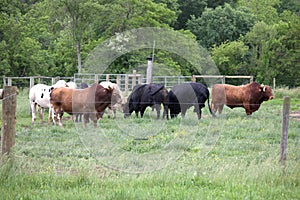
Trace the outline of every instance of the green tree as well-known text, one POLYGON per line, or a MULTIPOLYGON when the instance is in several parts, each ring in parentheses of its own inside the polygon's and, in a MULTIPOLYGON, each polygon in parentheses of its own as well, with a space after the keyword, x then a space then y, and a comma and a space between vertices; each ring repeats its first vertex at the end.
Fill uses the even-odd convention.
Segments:
POLYGON ((207 8, 202 14, 202 16, 198 18, 194 17, 187 22, 187 26, 190 31, 196 35, 198 40, 200 44, 207 48, 210 48, 214 45, 219 45, 223 42, 228 41, 232 41, 236 40, 241 36, 246 34, 251 28, 255 23, 256 19, 254 15, 250 14, 242 7, 236 9, 232 8, 229 4, 225 4, 224 8, 220 6, 215 9, 211 9, 207 8))
POLYGON ((202 13, 205 9, 206 8, 211 8, 213 9, 219 6, 223 6, 226 3, 233 5, 235 5, 236 0, 216 0, 212 1, 206 0, 178 0, 179 8, 180 12, 174 28, 178 30, 187 28, 186 24, 188 20, 192 19, 192 15, 196 18, 201 17, 202 13))
POLYGON ((113 0, 106 4, 105 5, 104 20, 102 24, 105 28, 105 35, 109 37, 115 34, 115 33, 119 33, 136 28, 143 27, 167 27, 171 24, 176 20, 176 12, 168 9, 166 4, 159 3, 157 4, 150 0, 130 0, 126 1, 120 0, 113 0))
POLYGON ((277 22, 279 20, 279 16, 278 15, 277 10, 275 7, 280 5, 280 0, 239 0, 238 2, 238 6, 242 7, 246 7, 250 13, 256 16, 259 21, 262 21, 268 24, 272 24, 277 22))
POLYGON ((276 24, 272 25, 267 25, 266 23, 262 22, 257 23, 249 33, 245 37, 245 41, 250 47, 251 58, 249 61, 249 68, 252 74, 256 77, 258 81, 269 84, 272 83, 272 79, 275 78, 278 80, 277 84, 292 86, 299 86, 300 84, 299 80, 300 74, 299 45, 300 39, 299 35, 300 27, 300 19, 294 14, 295 19, 288 22, 280 21, 276 24))
POLYGON ((219 46, 214 46, 212 50, 212 56, 213 60, 219 69, 221 74, 226 75, 248 75, 249 73, 247 69, 245 67, 246 63, 246 59, 249 49, 247 45, 246 45, 241 41, 233 41, 231 42, 227 42, 223 43, 219 46))
POLYGON ((52 11, 50 12, 54 15, 57 15, 62 22, 64 26, 68 26, 70 31, 71 31, 72 37, 76 47, 77 57, 77 63, 78 71, 80 74, 82 67, 82 61, 81 52, 82 44, 84 39, 84 35, 90 30, 91 25, 94 20, 96 15, 100 14, 103 8, 97 1, 87 0, 56 0, 50 4, 52 11))

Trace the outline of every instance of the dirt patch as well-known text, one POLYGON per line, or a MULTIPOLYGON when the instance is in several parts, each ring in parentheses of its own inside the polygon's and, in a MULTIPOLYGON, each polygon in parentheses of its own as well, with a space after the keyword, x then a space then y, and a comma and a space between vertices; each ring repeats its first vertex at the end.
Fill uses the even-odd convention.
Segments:
POLYGON ((300 110, 298 111, 293 111, 290 113, 290 117, 291 117, 295 119, 300 122, 300 110))

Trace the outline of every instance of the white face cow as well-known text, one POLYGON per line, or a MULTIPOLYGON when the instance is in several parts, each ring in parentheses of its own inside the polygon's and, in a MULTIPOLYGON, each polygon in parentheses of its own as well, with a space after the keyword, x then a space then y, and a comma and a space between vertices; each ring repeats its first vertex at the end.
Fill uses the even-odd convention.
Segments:
POLYGON ((122 103, 123 98, 122 93, 119 87, 116 83, 113 83, 109 81, 104 81, 99 84, 102 86, 107 89, 112 87, 113 91, 111 102, 111 106, 110 104, 109 109, 107 112, 109 118, 111 113, 110 110, 112 110, 114 114, 114 118, 116 118, 116 111, 117 109, 121 111, 122 111, 122 103))
POLYGON ((39 119, 40 117, 42 124, 44 121, 44 117, 43 119, 44 113, 44 109, 49 109, 49 113, 48 122, 49 124, 51 122, 52 114, 52 107, 50 101, 50 96, 51 88, 67 87, 67 85, 65 81, 63 80, 59 80, 57 83, 51 86, 48 86, 44 84, 38 84, 33 86, 30 90, 29 95, 30 107, 32 119, 32 123, 33 125, 35 124, 36 116, 36 108, 37 104, 40 108, 39 113, 39 119))

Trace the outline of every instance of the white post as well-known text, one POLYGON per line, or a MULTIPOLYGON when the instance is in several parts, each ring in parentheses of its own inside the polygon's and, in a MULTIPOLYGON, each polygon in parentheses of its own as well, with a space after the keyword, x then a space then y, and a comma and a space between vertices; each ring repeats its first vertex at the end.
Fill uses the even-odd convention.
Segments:
POLYGON ((146 83, 149 84, 152 82, 152 65, 153 65, 152 61, 152 57, 148 57, 147 60, 148 60, 147 71, 146 77, 147 77, 146 83))

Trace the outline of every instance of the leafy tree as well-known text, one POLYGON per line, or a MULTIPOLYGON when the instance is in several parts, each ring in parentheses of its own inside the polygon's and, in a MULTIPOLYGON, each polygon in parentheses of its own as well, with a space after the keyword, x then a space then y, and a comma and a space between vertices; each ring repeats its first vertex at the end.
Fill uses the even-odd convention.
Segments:
POLYGON ((105 36, 111 36, 115 34, 115 33, 119 33, 136 28, 143 27, 167 27, 171 24, 176 20, 176 15, 175 11, 168 9, 166 4, 159 3, 158 5, 151 0, 130 0, 126 1, 120 0, 113 0, 108 2, 110 3, 105 4, 105 10, 104 17, 105 15, 104 22, 106 27, 105 30, 105 36))
POLYGON ((256 16, 259 21, 262 21, 268 24, 272 24, 277 22, 279 19, 277 11, 275 7, 280 5, 280 0, 259 0, 261 1, 253 0, 239 0, 238 2, 238 6, 242 7, 246 7, 248 11, 249 12, 254 15, 256 16))
POLYGON ((212 50, 212 57, 215 63, 219 69, 221 74, 230 75, 248 75, 249 73, 245 67, 246 63, 246 59, 249 49, 247 45, 246 45, 241 41, 234 41, 230 42, 227 42, 223 43, 219 46, 214 46, 212 50))
POLYGON ((195 18, 200 17, 202 13, 205 9, 207 6, 207 0, 178 0, 179 6, 179 8, 181 12, 178 17, 177 22, 175 26, 175 28, 179 30, 181 29, 185 29, 186 27, 186 23, 190 18, 191 20, 191 16, 194 16, 195 18))
POLYGON ((213 9, 219 6, 223 6, 226 3, 233 5, 235 5, 236 0, 216 0, 212 1, 206 0, 178 0, 179 7, 180 11, 177 21, 174 27, 178 30, 187 28, 186 24, 188 20, 192 19, 192 15, 196 18, 201 17, 202 14, 206 7, 207 8, 211 8, 213 9))
POLYGON ((274 6, 277 10, 278 13, 281 13, 285 11, 290 11, 294 13, 299 13, 300 11, 300 4, 298 0, 280 0, 279 4, 278 4, 274 6))
POLYGON ((267 25, 266 23, 262 22, 257 23, 249 33, 245 36, 245 40, 250 46, 251 58, 249 63, 249 67, 252 74, 256 76, 258 81, 269 84, 272 83, 272 79, 275 77, 278 81, 279 84, 293 86, 300 86, 299 80, 300 74, 299 49, 300 36, 299 38, 300 24, 300 20, 298 19, 296 20, 292 20, 292 22, 286 22, 280 21, 279 23, 272 25, 267 25))
POLYGON ((245 35, 251 28, 255 23, 256 19, 254 15, 250 14, 242 7, 236 9, 232 8, 229 4, 225 4, 224 8, 220 6, 215 9, 206 8, 201 17, 197 18, 193 16, 191 20, 188 21, 187 26, 190 31, 196 35, 198 40, 200 44, 207 48, 210 48, 214 45, 219 45, 223 42, 228 41, 233 41, 238 39, 241 35, 245 35))
POLYGON ((76 46, 77 54, 78 72, 80 73, 82 68, 81 47, 84 39, 84 35, 91 25, 94 19, 95 15, 98 15, 103 9, 101 5, 97 2, 90 0, 57 0, 52 2, 53 3, 49 5, 52 7, 52 14, 58 15, 64 25, 65 26, 69 26, 74 42, 76 46))

